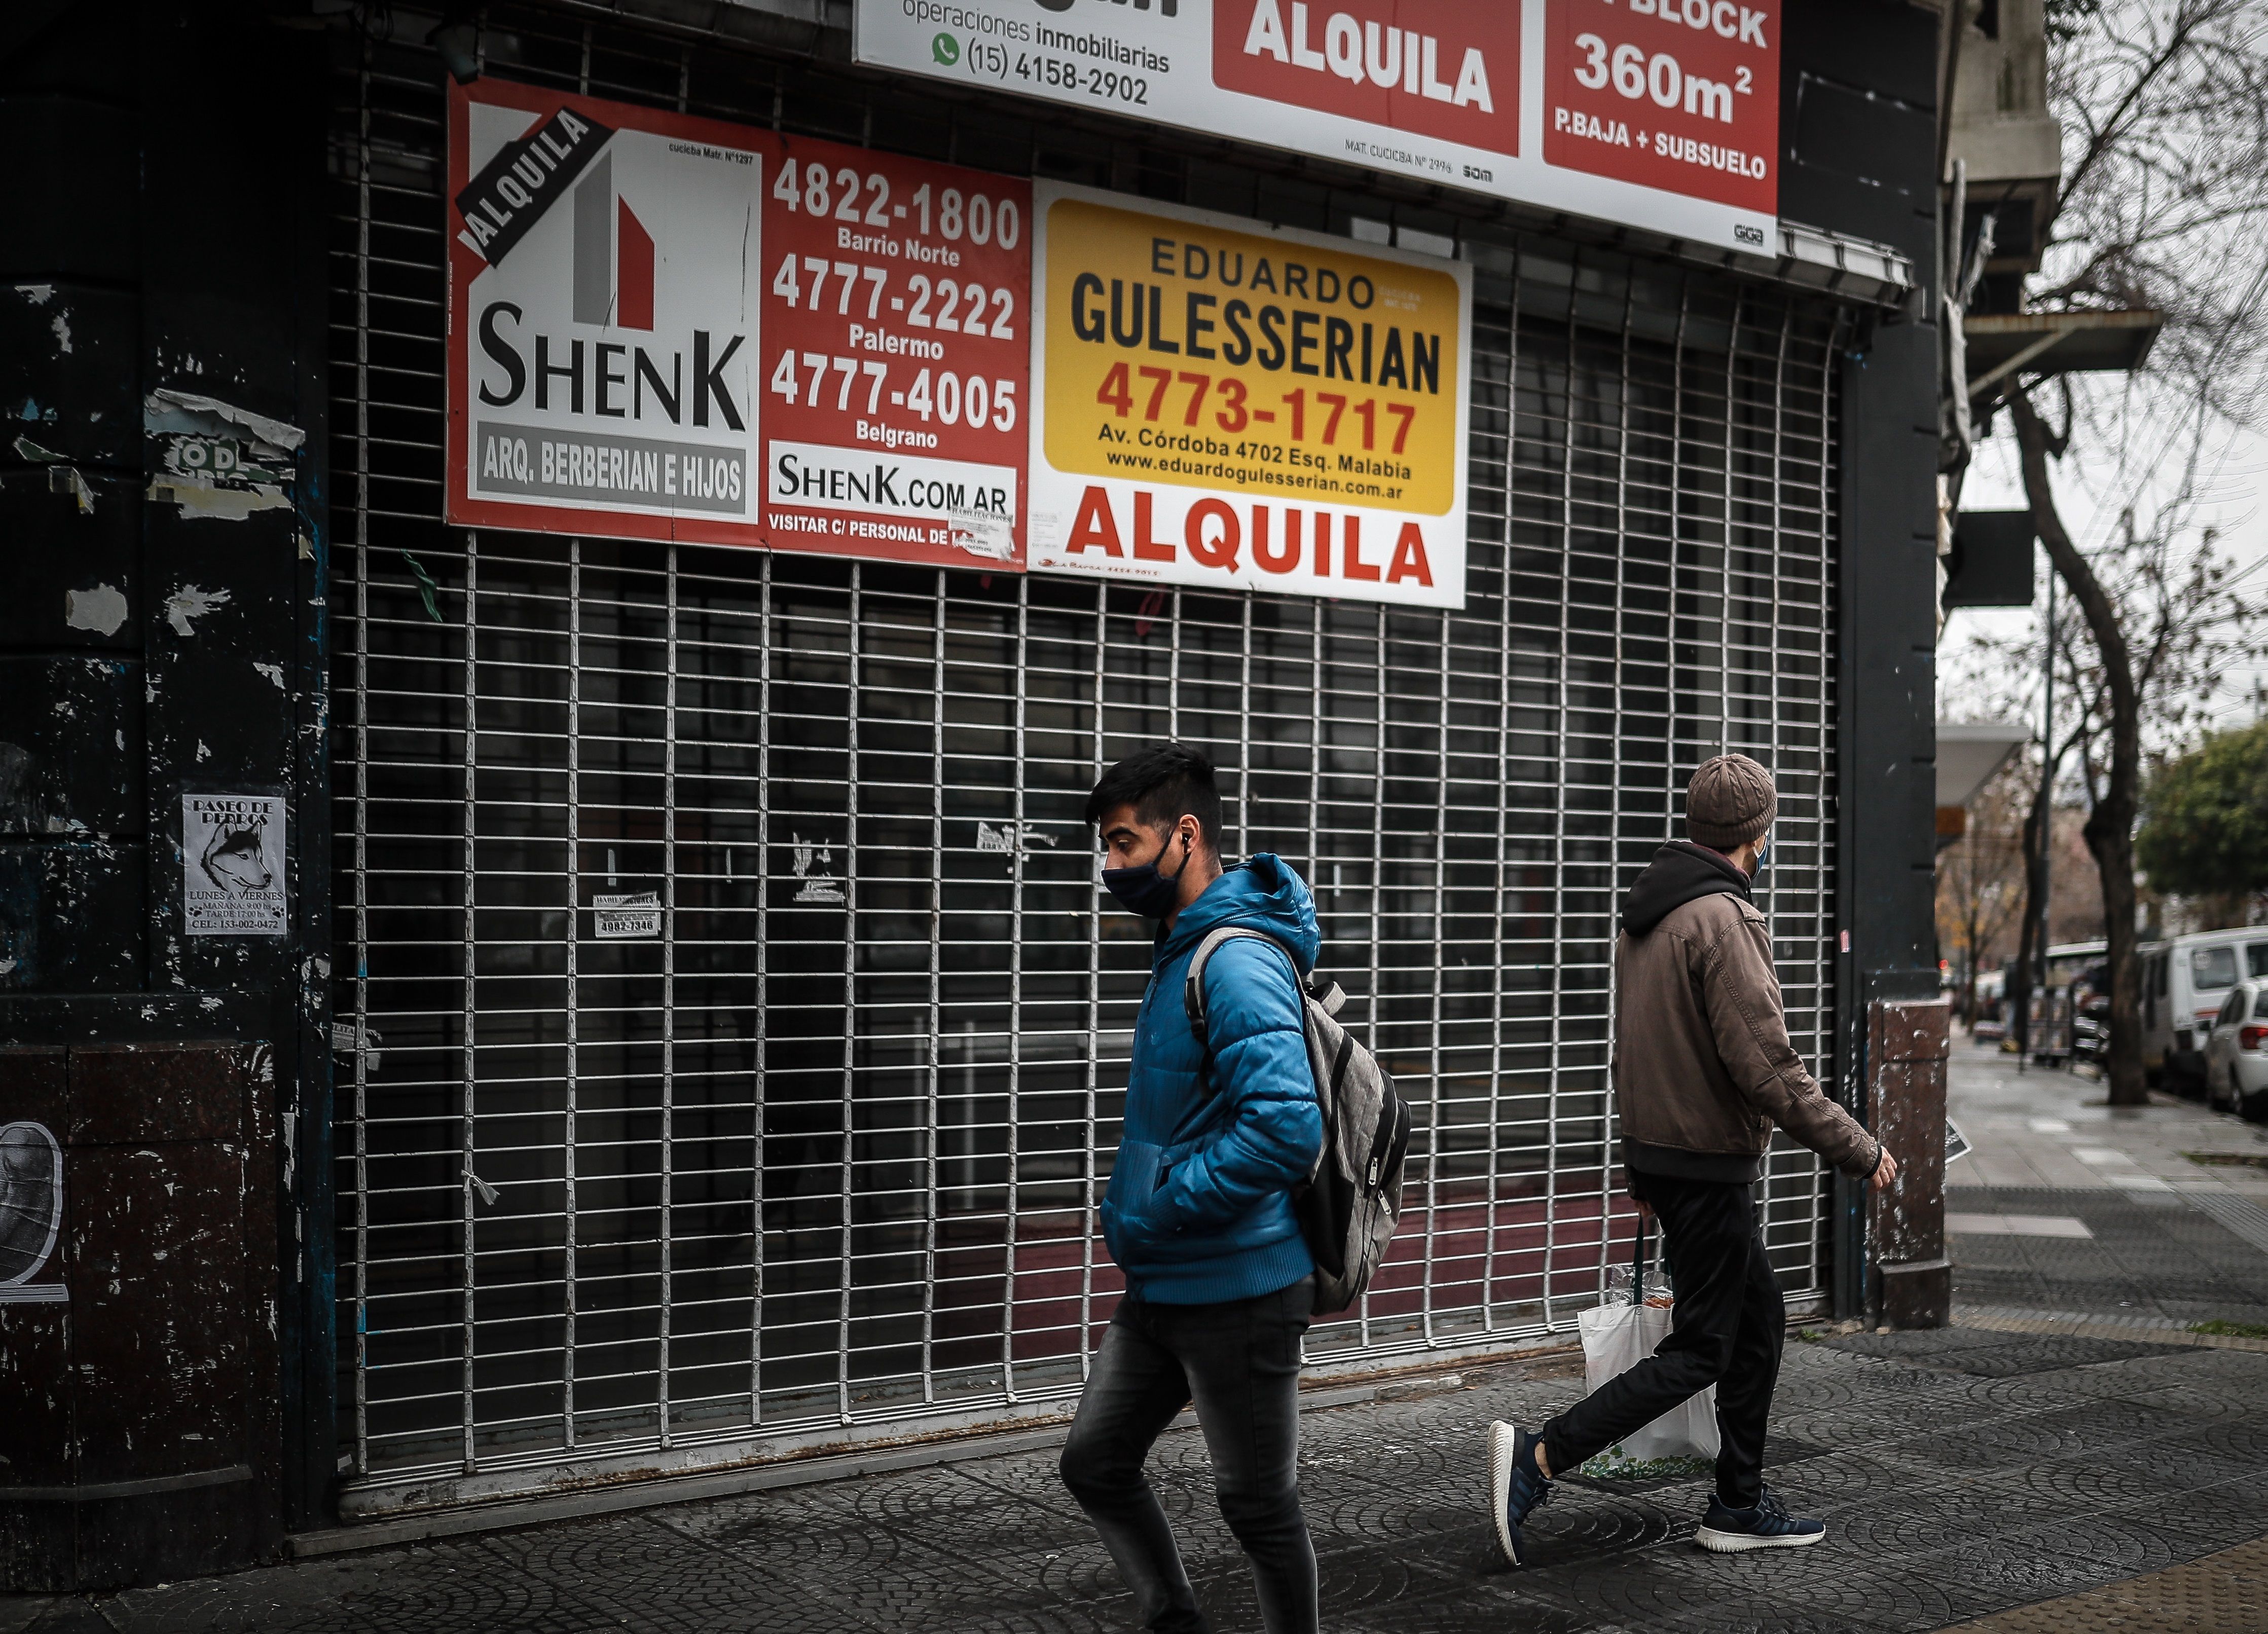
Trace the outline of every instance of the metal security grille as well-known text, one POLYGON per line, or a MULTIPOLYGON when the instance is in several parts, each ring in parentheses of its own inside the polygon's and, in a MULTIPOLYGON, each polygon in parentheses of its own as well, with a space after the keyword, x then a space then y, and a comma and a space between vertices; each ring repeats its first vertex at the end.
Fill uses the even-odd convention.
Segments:
MULTIPOLYGON (((443 528, 440 98, 428 55, 369 40, 343 65, 335 154, 334 460, 342 1387, 349 1513, 1057 1410, 1077 1391, 1120 1282, 1089 1226, 1110 1159, 1148 946, 1136 921, 1103 909, 1080 805, 1098 767, 1144 738, 1200 741, 1223 768, 1231 852, 1277 850, 1315 887, 1329 968, 1419 1113, 1395 1258, 1360 1310, 1310 1334, 1316 1365, 1492 1343, 1572 1325, 1630 1239, 1611 1197, 1610 950, 1617 893, 1676 823, 1682 783, 1700 757, 1736 746, 1771 765, 1783 793, 1766 906, 1797 1045, 1827 1075, 1832 1029, 1836 309, 1704 275, 1508 233, 1455 247, 1477 266, 1469 605, 1452 613, 841 563, 809 556, 443 528)), ((871 87, 794 66, 585 30, 532 11, 485 35, 492 71, 838 136, 876 129, 871 87)), ((1770 1163, 1767 1239, 1789 1292, 1815 1296, 1825 1271, 1825 1177, 1809 1153, 1785 1148, 1770 1163)), ((1388 208, 1211 168, 1181 195, 1379 237, 1388 208)), ((954 123, 946 144, 961 161, 1108 180, 1093 156, 954 123)))

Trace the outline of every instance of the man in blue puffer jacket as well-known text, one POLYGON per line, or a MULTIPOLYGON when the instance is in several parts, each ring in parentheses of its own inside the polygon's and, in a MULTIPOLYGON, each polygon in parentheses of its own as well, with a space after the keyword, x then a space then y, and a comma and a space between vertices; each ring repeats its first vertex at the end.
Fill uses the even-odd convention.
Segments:
POLYGON ((1060 1466, 1064 1482, 1095 1525, 1133 1594, 1141 1627, 1159 1631, 1207 1629, 1164 1515, 1141 1468, 1153 1440, 1192 1400, 1208 1446, 1221 1513, 1253 1564, 1263 1623, 1270 1634, 1307 1634, 1318 1627, 1317 1570, 1296 1486, 1300 1345, 1313 1310, 1314 1270, 1289 1195, 1313 1171, 1323 1135, 1305 1041, 1300 976, 1312 966, 1321 943, 1310 892, 1287 865, 1265 853, 1224 872, 1219 855, 1220 804, 1209 761, 1185 744, 1149 745, 1105 772, 1086 806, 1106 850, 1103 885, 1126 909, 1160 922, 1150 980, 1137 1019, 1123 1135, 1101 1214, 1106 1243, 1129 1284, 1094 1361, 1060 1466), (1227 924, 1260 930, 1282 946, 1239 938, 1219 947, 1204 971, 1209 1041, 1194 1036, 1182 991, 1190 956, 1211 931, 1227 924))

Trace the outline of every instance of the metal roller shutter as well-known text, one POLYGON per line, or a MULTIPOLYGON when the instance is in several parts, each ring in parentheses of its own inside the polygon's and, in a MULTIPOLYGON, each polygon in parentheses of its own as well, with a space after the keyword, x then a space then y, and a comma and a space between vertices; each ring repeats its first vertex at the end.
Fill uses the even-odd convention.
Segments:
MULTIPOLYGON (((1616 893, 1675 824, 1683 776, 1721 746, 1749 749, 1777 772, 1783 813, 1764 890, 1797 1046, 1832 1068, 1836 307, 1702 273, 1508 232, 1457 247, 1478 268, 1469 605, 1454 614, 850 563, 797 556, 446 529, 441 524, 441 99, 430 51, 370 39, 342 67, 335 145, 334 481, 342 1465, 350 1513, 1056 1413, 1077 1390, 1119 1280, 1088 1226, 1110 1153, 1147 945, 1136 921, 1101 910, 1079 806, 1100 762, 1161 733, 1204 742, 1223 767, 1233 850, 1276 850, 1315 885, 1330 969, 1420 1113, 1395 1259, 1361 1310, 1309 1336, 1317 1365, 1565 1331, 1603 1280, 1613 1125, 1604 1083, 1616 893), (600 936, 592 899, 649 892, 660 904, 658 937, 600 936)), ((838 75, 528 10, 484 31, 491 72, 857 141, 920 103, 961 162, 1108 180, 1095 153, 1009 126, 838 75)), ((1768 1240, 1793 1297, 1823 1288, 1827 1185, 1808 1152, 1778 1150, 1767 1181, 1768 1240)), ((1145 188, 1313 225, 1390 220, 1387 205, 1196 163, 1145 188)))

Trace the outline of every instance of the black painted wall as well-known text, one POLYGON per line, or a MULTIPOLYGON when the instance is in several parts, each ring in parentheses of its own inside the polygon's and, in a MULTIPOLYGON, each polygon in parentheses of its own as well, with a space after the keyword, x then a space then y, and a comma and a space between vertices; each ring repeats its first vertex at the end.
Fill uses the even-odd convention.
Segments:
MULTIPOLYGON (((1906 0, 1812 0, 1789 8, 1783 40, 1783 217, 1896 247, 1911 260, 1922 286, 1904 313, 1879 320, 1855 342, 1843 370, 1840 892, 1851 946, 1841 965, 1842 1098, 1865 1111, 1867 1008, 1874 999, 1927 998, 1938 991, 1933 923, 1935 543, 1938 213, 1934 140, 1939 14, 1906 0)), ((1839 1180, 1838 1314, 1853 1314, 1865 1305, 1859 1189, 1839 1180)))
MULTIPOLYGON (((225 1544, 153 1521, 125 1563, 91 1545, 70 1570, 83 1583, 180 1575, 226 1564, 212 1549, 270 1547, 279 1522, 307 1523, 322 1512, 333 1463, 328 1050, 320 1034, 329 950, 323 633, 325 323, 321 254, 322 34, 270 23, 266 7, 223 0, 17 0, 0 15, 0 1049, 195 1041, 240 1050, 276 1139, 249 1183, 269 1189, 248 1217, 276 1222, 254 1256, 274 1285, 280 1371, 256 1388, 285 1410, 286 1465, 212 1487, 205 1501, 261 1510, 225 1544), (288 920, 284 936, 185 936, 180 835, 183 791, 281 795, 288 802, 288 920), (247 459, 268 468, 264 484, 202 474, 247 459)), ((134 1071, 122 1069, 85 1093, 137 1098, 134 1071)), ((66 1152, 66 1224, 101 1201, 73 1184, 66 1152)), ((99 1315, 91 1289, 66 1307, 83 1330, 99 1315)), ((15 1111, 0 1071, 0 1123, 15 1111)), ((143 1207, 166 1208, 166 1176, 143 1207)))

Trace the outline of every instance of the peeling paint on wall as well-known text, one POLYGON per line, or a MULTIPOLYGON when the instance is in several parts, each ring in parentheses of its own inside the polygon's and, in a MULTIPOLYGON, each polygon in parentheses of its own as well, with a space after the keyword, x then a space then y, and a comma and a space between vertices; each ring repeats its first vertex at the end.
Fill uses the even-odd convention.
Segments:
POLYGON ((15 743, 0 742, 0 833, 18 834, 33 832, 38 825, 34 821, 32 758, 28 752, 15 743))
POLYGON ((107 636, 114 634, 125 622, 129 610, 122 592, 107 584, 99 583, 89 588, 65 591, 65 623, 70 628, 93 631, 107 636))
POLYGON ((192 585, 187 585, 168 598, 164 605, 167 620, 177 633, 184 637, 194 637, 193 621, 228 604, 233 599, 227 589, 207 590, 192 585))
POLYGON ((153 425, 151 429, 187 431, 206 435, 225 434, 225 426, 219 428, 193 423, 195 419, 217 420, 250 433, 257 444, 285 454, 296 452, 305 441, 306 434, 300 428, 209 396, 158 387, 145 399, 145 424, 153 416, 167 416, 166 423, 153 425), (188 417, 192 423, 181 423, 177 417, 188 417))
POLYGON ((281 664, 254 661, 253 667, 274 684, 279 691, 286 689, 281 664))
POLYGON ((18 457, 48 468, 49 490, 75 494, 81 514, 91 514, 94 508, 92 489, 78 470, 65 456, 34 442, 27 437, 18 435, 11 445, 18 457))
POLYGON ((16 291, 34 306, 42 305, 54 296, 55 287, 53 283, 20 283, 14 286, 16 291))

